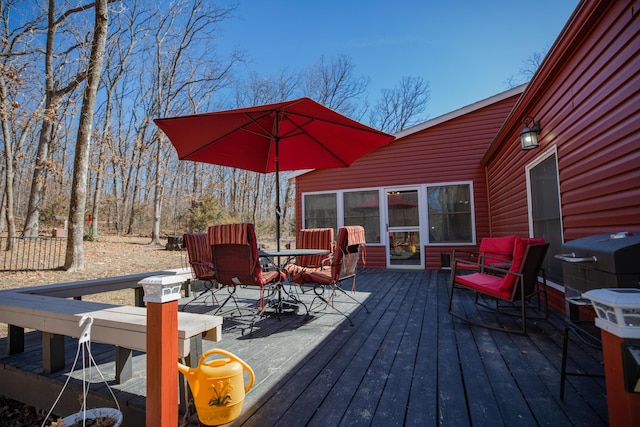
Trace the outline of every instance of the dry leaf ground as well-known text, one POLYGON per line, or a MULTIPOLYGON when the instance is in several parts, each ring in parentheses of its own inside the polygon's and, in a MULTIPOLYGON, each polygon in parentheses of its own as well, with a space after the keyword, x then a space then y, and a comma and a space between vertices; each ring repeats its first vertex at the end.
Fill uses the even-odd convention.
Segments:
MULTIPOLYGON (((162 246, 150 245, 150 238, 146 237, 118 236, 105 236, 94 242, 88 241, 84 242, 85 270, 76 272, 52 271, 2 272, 0 278, 0 290, 76 281, 148 272, 166 269, 178 268, 187 266, 186 255, 184 251, 173 251, 165 250, 164 245, 167 241, 162 241, 162 246)), ((134 293, 128 290, 85 296, 85 300, 127 305, 134 305, 134 293)), ((6 325, 0 323, 0 338, 5 337, 7 332, 6 325)))

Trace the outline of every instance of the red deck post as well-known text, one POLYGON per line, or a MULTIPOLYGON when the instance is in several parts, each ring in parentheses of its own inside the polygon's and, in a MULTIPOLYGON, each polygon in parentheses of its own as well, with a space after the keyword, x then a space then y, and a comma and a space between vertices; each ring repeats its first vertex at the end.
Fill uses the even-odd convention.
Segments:
POLYGON ((625 339, 617 336, 603 329, 601 331, 605 372, 605 378, 609 418, 609 426, 629 427, 640 425, 640 394, 625 391, 623 360, 621 346, 625 339))
POLYGON ((144 285, 145 295, 144 299, 147 303, 147 330, 146 337, 147 371, 146 422, 147 426, 167 427, 178 425, 178 371, 177 367, 178 355, 178 304, 180 285, 181 279, 174 276, 156 276, 145 279, 139 283, 144 285))

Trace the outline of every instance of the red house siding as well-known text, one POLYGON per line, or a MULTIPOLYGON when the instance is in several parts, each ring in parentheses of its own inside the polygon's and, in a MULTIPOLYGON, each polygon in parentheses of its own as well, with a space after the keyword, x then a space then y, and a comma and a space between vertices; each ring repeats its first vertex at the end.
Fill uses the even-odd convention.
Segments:
MULTIPOLYGON (((483 158, 487 173, 491 231, 493 235, 510 234, 525 234, 529 233, 525 166, 553 146, 557 151, 560 197, 564 242, 593 234, 621 231, 640 231, 640 123, 640 35, 637 3, 625 1, 582 1, 579 6, 483 158), (527 152, 520 151, 518 135, 525 115, 541 121, 540 148, 527 152)), ((552 291, 550 305, 560 311, 564 310, 563 294, 552 291)))
POLYGON ((640 58, 640 22, 631 2, 583 2, 573 21, 582 20, 590 25, 574 33, 566 31, 567 38, 574 36, 576 40, 561 40, 546 62, 554 62, 554 55, 560 57, 555 61, 556 66, 545 74, 544 65, 523 97, 530 96, 526 103, 521 102, 511 115, 512 123, 510 130, 498 135, 486 160, 492 234, 528 234, 525 166, 550 147, 557 146, 561 206, 565 241, 593 234, 624 230, 640 230, 640 140, 637 135, 640 128, 640 58), (522 153, 519 147, 518 134, 523 125, 518 120, 529 114, 541 121, 540 149, 522 153), (563 43, 571 45, 572 49, 559 51, 563 43))
MULTIPOLYGON (((302 194, 308 192, 411 185, 465 181, 473 181, 475 215, 476 241, 489 234, 486 181, 483 167, 480 160, 491 141, 518 99, 521 91, 516 89, 511 95, 463 114, 457 115, 449 120, 445 120, 425 129, 400 138, 390 144, 364 156, 348 168, 340 169, 315 170, 296 178, 296 215, 298 228, 302 226, 302 194)), ((384 268, 386 264, 386 247, 378 245, 369 245, 366 251, 366 266, 374 268, 384 268)), ((453 247, 425 245, 424 249, 426 268, 441 268, 441 253, 450 253, 453 247)), ((426 213, 422 213, 421 221, 426 221, 426 213)))

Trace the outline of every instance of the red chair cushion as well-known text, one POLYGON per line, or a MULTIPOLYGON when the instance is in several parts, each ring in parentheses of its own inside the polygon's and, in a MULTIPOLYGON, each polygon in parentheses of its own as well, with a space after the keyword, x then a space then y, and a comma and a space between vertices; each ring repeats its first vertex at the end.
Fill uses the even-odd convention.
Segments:
MULTIPOLYGON (((509 271, 516 273, 520 272, 520 271, 527 246, 531 244, 544 243, 544 238, 528 238, 516 237, 513 252, 512 262, 509 271)), ((501 289, 511 292, 516 282, 516 276, 512 274, 505 275, 505 277, 501 286, 501 289)))
POLYGON ((352 276, 357 268, 358 258, 358 251, 350 252, 349 247, 353 250, 354 245, 361 245, 366 244, 364 228, 361 226, 344 226, 339 228, 335 252, 331 261, 330 267, 324 267, 306 268, 302 266, 291 266, 285 267, 290 278, 296 283, 311 283, 330 284, 335 283, 347 276, 352 276))
POLYGON ((502 287, 504 279, 502 277, 483 273, 473 273, 468 275, 458 276, 456 278, 456 282, 466 287, 503 299, 511 299, 511 289, 506 289, 502 287))
MULTIPOLYGON (((511 299, 517 278, 516 274, 507 274, 503 277, 498 275, 479 273, 472 273, 474 274, 456 276, 456 282, 466 287, 503 299, 511 299)), ((511 265, 509 271, 513 273, 519 273, 521 269, 524 256, 528 245, 540 243, 544 243, 544 238, 523 238, 515 236, 508 236, 508 238, 496 238, 502 240, 498 242, 492 242, 492 250, 504 250, 508 245, 509 238, 513 241, 513 247, 511 261, 511 265)))
POLYGON ((359 244, 366 244, 365 233, 365 229, 361 226, 345 226, 340 228, 345 229, 347 237, 346 240, 346 245, 349 246, 359 244))
POLYGON ((317 228, 313 229, 302 229, 297 233, 296 246, 298 248, 313 249, 322 249, 329 250, 330 254, 320 255, 297 256, 296 262, 299 266, 310 267, 318 267, 322 266, 322 261, 330 257, 334 244, 334 232, 333 228, 317 228))
POLYGON ((327 269, 321 269, 317 268, 319 269, 308 270, 303 273, 303 278, 307 282, 317 283, 324 284, 330 284, 334 282, 333 277, 331 270, 327 269))
POLYGON ((301 265, 293 264, 287 264, 284 269, 286 274, 294 283, 301 284, 307 282, 309 282, 308 277, 308 273, 318 267, 306 267, 301 265))
POLYGON ((186 248, 190 264, 196 278, 201 279, 209 280, 213 279, 215 272, 212 257, 211 250, 205 233, 185 233, 183 236, 183 241, 186 248))
MULTIPOLYGON (((269 274, 262 271, 259 260, 259 256, 254 225, 251 223, 239 223, 235 224, 226 224, 210 226, 208 230, 209 245, 241 245, 249 247, 248 253, 249 259, 243 259, 239 254, 236 258, 240 266, 244 262, 248 263, 251 267, 250 269, 241 268, 241 271, 228 271, 226 275, 244 275, 243 284, 254 284, 263 285, 277 279, 284 280, 284 273, 269 274), (253 280, 246 276, 247 273, 253 276, 253 280)), ((219 281, 228 285, 233 285, 227 280, 219 280, 219 281)), ((233 265, 228 266, 233 270, 233 265)), ((232 261, 226 261, 228 264, 232 261)))
POLYGON ((510 236, 490 238, 483 238, 480 245, 479 252, 481 256, 487 255, 487 257, 484 261, 485 265, 505 264, 501 260, 511 261, 514 249, 516 238, 515 234, 510 236))
POLYGON ((216 244, 251 244, 255 242, 255 231, 253 224, 249 223, 239 223, 235 224, 230 224, 216 225, 208 227, 208 235, 209 245, 216 244), (249 242, 252 237, 254 242, 249 242))

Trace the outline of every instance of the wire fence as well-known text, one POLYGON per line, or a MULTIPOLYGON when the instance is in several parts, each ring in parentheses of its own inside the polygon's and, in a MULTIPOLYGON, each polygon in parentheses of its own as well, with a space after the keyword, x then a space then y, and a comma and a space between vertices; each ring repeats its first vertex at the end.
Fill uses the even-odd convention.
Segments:
POLYGON ((42 236, 34 237, 12 237, 0 236, 0 271, 6 272, 11 271, 25 271, 54 270, 63 268, 66 245, 66 238, 59 238, 42 236))

